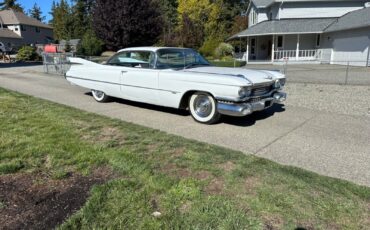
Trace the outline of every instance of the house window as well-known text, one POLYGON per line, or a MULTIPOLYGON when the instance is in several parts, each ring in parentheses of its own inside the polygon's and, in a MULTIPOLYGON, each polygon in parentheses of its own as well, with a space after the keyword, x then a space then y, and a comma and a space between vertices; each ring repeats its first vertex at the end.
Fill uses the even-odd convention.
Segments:
POLYGON ((38 33, 40 33, 40 28, 39 27, 35 27, 35 31, 38 33))
POLYGON ((16 28, 13 30, 18 31, 19 30, 18 27, 14 27, 16 28))
POLYGON ((257 39, 253 38, 251 40, 251 53, 250 51, 251 55, 255 55, 256 40, 257 39))
POLYGON ((321 35, 319 34, 317 34, 316 39, 316 47, 320 47, 321 37, 321 35))
POLYGON ((26 27, 24 25, 20 25, 21 29, 21 31, 26 31, 26 27))
POLYGON ((257 24, 258 22, 258 15, 256 11, 254 10, 256 9, 252 9, 250 15, 250 24, 253 25, 257 24))
POLYGON ((283 48, 283 36, 278 36, 277 39, 277 48, 283 48))

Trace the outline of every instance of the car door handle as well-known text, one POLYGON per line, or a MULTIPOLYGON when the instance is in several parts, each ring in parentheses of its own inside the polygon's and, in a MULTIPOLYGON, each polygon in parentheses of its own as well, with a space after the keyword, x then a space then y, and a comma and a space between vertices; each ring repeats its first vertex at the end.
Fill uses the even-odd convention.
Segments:
POLYGON ((121 71, 121 73, 127 73, 129 71, 121 71))

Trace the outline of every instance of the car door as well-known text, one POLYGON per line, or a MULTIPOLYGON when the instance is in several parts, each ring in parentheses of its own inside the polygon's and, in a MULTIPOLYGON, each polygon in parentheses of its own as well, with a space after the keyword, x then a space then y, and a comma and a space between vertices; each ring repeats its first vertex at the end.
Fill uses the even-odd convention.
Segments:
POLYGON ((122 97, 131 100, 148 103, 154 104, 158 104, 158 70, 154 68, 155 53, 148 51, 124 51, 115 56, 115 60, 109 61, 112 63, 118 63, 121 67, 120 85, 122 97))

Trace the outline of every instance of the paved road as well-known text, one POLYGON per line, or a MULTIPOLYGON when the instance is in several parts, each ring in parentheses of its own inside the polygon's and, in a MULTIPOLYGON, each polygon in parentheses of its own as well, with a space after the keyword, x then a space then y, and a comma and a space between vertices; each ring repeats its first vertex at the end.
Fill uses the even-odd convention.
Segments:
POLYGON ((330 113, 292 105, 288 102, 286 106, 276 106, 264 112, 257 113, 245 118, 224 118, 220 124, 211 126, 201 125, 193 121, 191 117, 185 112, 176 110, 130 102, 123 100, 117 100, 111 103, 103 104, 96 103, 86 90, 68 84, 62 77, 52 77, 38 73, 37 69, 33 70, 29 68, 13 70, 0 68, 0 87, 9 89, 88 111, 157 129, 173 134, 238 150, 248 154, 254 154, 283 164, 296 166, 329 176, 349 180, 359 184, 370 186, 370 116, 359 116, 330 113))

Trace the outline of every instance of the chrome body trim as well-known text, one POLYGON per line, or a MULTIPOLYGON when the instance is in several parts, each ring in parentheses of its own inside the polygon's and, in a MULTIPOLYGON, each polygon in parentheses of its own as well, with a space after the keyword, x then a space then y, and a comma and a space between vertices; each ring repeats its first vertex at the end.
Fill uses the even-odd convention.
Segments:
POLYGON ((218 101, 217 105, 217 109, 220 114, 232 116, 242 117, 250 114, 257 111, 261 111, 270 107, 274 105, 272 104, 284 102, 286 100, 287 94, 282 92, 276 92, 270 97, 261 99, 260 101, 254 102, 237 103, 229 102, 218 101))

